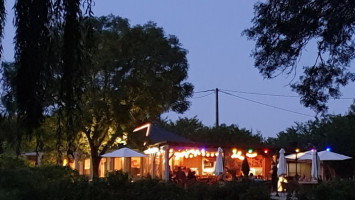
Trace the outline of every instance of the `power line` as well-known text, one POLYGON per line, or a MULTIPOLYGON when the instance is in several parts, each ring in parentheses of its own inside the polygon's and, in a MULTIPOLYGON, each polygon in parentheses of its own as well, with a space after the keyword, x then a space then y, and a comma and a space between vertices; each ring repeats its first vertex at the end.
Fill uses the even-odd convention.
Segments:
POLYGON ((310 117, 314 117, 314 116, 302 113, 299 112, 286 109, 271 105, 257 101, 242 97, 223 91, 219 91, 221 92, 228 95, 241 99, 249 101, 255 103, 269 107, 281 110, 292 113, 301 115, 310 117))
MULTIPOLYGON (((235 90, 223 89, 224 91, 237 93, 246 94, 257 95, 266 96, 279 97, 296 98, 300 98, 300 96, 294 95, 289 95, 275 94, 265 93, 251 92, 241 91, 235 90)), ((347 100, 351 100, 355 99, 355 97, 341 97, 339 98, 335 98, 338 99, 347 100)))
POLYGON ((264 93, 250 92, 240 91, 236 90, 232 90, 224 89, 224 91, 231 92, 246 94, 258 95, 267 96, 283 97, 288 97, 295 98, 295 97, 299 98, 299 96, 293 95, 289 95, 273 94, 264 93))
POLYGON ((200 93, 210 92, 214 92, 214 89, 208 89, 210 90, 206 90, 194 92, 195 94, 200 93))
POLYGON ((205 95, 196 97, 192 97, 192 99, 197 99, 206 97, 214 93, 215 92, 211 92, 205 95))

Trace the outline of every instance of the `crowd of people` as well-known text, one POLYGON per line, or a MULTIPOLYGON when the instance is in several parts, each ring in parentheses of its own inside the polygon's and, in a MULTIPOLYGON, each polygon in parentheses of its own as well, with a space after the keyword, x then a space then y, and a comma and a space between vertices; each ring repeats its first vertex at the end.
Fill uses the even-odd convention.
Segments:
POLYGON ((180 165, 174 173, 171 169, 169 173, 170 179, 172 181, 178 183, 183 183, 181 184, 195 182, 196 180, 196 172, 191 170, 190 168, 181 168, 180 165))

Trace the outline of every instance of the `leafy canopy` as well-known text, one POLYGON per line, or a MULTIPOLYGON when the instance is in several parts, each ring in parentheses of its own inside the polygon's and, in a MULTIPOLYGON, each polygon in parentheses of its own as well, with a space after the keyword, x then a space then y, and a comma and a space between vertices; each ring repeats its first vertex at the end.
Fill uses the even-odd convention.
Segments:
POLYGON ((312 45, 315 40, 317 47, 317 54, 313 62, 303 68, 303 74, 299 78, 299 82, 294 83, 290 86, 301 95, 301 101, 305 106, 313 109, 318 112, 327 110, 326 102, 331 97, 336 98, 341 95, 339 88, 355 80, 355 74, 349 69, 352 61, 355 56, 355 44, 354 40, 355 22, 355 1, 351 0, 342 1, 330 0, 302 0, 298 1, 290 0, 269 0, 264 3, 258 3, 254 5, 255 15, 252 20, 253 26, 243 32, 248 38, 257 41, 252 55, 255 59, 255 66, 265 78, 273 78, 278 75, 284 73, 288 74, 296 73, 297 63, 308 44, 312 45))

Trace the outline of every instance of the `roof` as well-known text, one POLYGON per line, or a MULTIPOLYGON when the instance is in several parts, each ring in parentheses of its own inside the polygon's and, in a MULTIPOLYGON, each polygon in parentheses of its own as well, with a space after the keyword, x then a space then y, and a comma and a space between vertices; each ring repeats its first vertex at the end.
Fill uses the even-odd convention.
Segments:
POLYGON ((162 128, 152 125, 148 137, 149 138, 151 142, 156 143, 164 142, 171 143, 195 143, 183 137, 172 132, 166 130, 162 128))
POLYGON ((137 128, 134 132, 147 128, 146 131, 146 135, 152 144, 161 143, 184 145, 196 145, 196 143, 181 136, 175 133, 171 132, 156 125, 149 123, 137 128))

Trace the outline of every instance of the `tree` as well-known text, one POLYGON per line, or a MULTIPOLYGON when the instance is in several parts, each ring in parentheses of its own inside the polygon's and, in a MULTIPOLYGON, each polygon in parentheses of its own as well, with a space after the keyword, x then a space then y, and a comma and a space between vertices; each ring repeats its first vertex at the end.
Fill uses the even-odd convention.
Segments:
POLYGON ((255 16, 252 20, 253 26, 243 32, 249 39, 256 40, 256 45, 252 55, 255 59, 255 66, 265 78, 272 78, 284 73, 288 75, 296 73, 297 63, 306 47, 310 43, 316 42, 318 52, 313 63, 308 66, 304 66, 304 74, 299 77, 299 81, 291 85, 292 89, 301 95, 301 101, 305 106, 313 109, 318 112, 327 110, 326 102, 330 97, 337 98, 341 95, 340 91, 340 87, 345 85, 352 81, 355 81, 355 74, 349 70, 351 62, 355 57, 355 45, 354 41, 355 21, 354 15, 355 1, 344 1, 324 0, 326 1, 312 0, 295 1, 289 0, 270 0, 264 3, 257 3, 254 8, 255 12, 255 16))
POLYGON ((253 134, 249 131, 243 128, 239 128, 238 126, 234 124, 230 125, 222 124, 218 127, 209 127, 205 126, 195 117, 193 118, 180 118, 174 122, 166 122, 162 121, 161 123, 163 127, 171 131, 181 135, 193 141, 199 142, 214 146, 228 146, 233 147, 237 144, 239 148, 249 149, 247 148, 261 148, 264 141, 263 137, 259 134, 253 134))
MULTIPOLYGON (((49 101, 53 98, 58 98, 58 94, 54 96, 48 89, 54 76, 58 76, 62 77, 60 85, 63 86, 57 91, 60 91, 60 97, 66 105, 67 111, 76 106, 75 103, 80 97, 80 90, 83 72, 83 66, 81 62, 82 54, 82 48, 83 34, 79 33, 80 27, 79 21, 85 14, 92 15, 91 8, 92 0, 36 0, 32 1, 22 0, 15 1, 15 19, 14 21, 16 29, 15 42, 15 62, 17 66, 16 80, 15 83, 16 87, 15 92, 18 116, 22 123, 30 132, 39 127, 43 119, 43 115, 49 105, 49 101), (62 52, 58 54, 58 58, 53 61, 53 51, 62 52), (62 38, 62 46, 57 46, 58 43, 57 38, 62 38), (80 8, 81 2, 85 10, 84 15, 80 8), (59 62, 63 70, 57 72, 59 62)), ((2 13, 3 0, 0 3, 0 20, 2 20, 2 13)))
MULTIPOLYGON (((353 108, 353 104, 350 107, 350 112, 346 115, 329 115, 325 116, 321 119, 318 119, 304 123, 296 123, 296 125, 286 129, 285 131, 279 133, 276 138, 268 138, 267 143, 275 149, 285 148, 289 152, 294 152, 295 148, 297 147, 304 151, 314 148, 320 151, 324 150, 328 147, 338 153, 353 157, 355 156, 355 135, 353 134, 355 130, 355 117, 352 112, 353 108)), ((344 177, 353 175, 353 171, 355 164, 352 158, 351 160, 340 162, 328 162, 327 164, 335 168, 337 172, 340 175, 344 177)))
POLYGON ((154 23, 148 23, 142 26, 130 27, 127 20, 112 15, 105 17, 87 19, 84 23, 93 28, 93 39, 87 41, 89 45, 85 51, 91 53, 91 58, 86 63, 87 74, 84 78, 84 84, 82 90, 82 99, 78 105, 80 112, 76 113, 78 125, 78 132, 85 135, 89 145, 94 177, 98 177, 98 168, 101 156, 117 143, 117 139, 132 131, 137 125, 147 121, 159 120, 161 114, 168 111, 173 111, 181 113, 187 110, 189 106, 187 99, 192 95, 193 87, 190 83, 184 82, 187 77, 188 64, 186 58, 186 50, 184 50, 176 37, 171 35, 166 36, 162 28, 157 27, 154 23))
POLYGON ((196 140, 195 136, 198 136, 198 134, 202 134, 208 132, 209 128, 203 125, 201 121, 198 120, 196 116, 192 118, 183 117, 185 118, 180 118, 180 117, 174 122, 170 120, 169 122, 163 121, 160 123, 162 127, 175 133, 180 134, 180 135, 193 140, 196 140))

